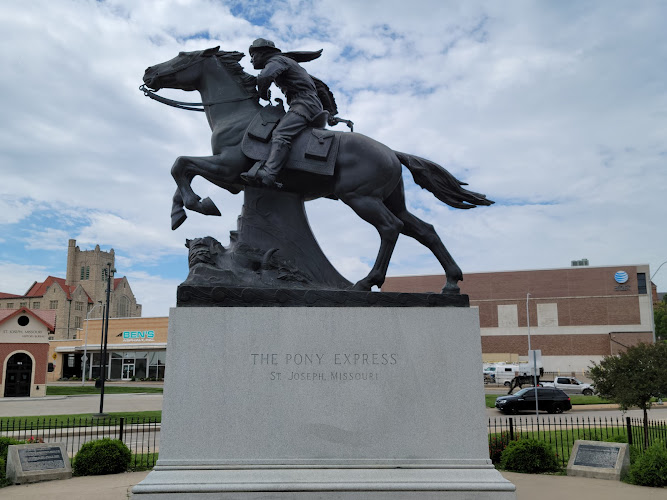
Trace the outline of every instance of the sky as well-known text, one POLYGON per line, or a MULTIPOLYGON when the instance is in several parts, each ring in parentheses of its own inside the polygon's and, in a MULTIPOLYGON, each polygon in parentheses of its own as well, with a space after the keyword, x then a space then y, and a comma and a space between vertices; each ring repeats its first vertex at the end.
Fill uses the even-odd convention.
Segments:
MULTIPOLYGON (((171 201, 175 186, 169 170, 178 155, 210 156, 210 131, 203 114, 174 109, 148 99, 138 90, 145 68, 175 57, 178 52, 214 47, 245 52, 256 37, 270 38, 283 51, 324 49, 321 58, 303 65, 332 88, 342 117, 354 120, 355 131, 373 137, 391 148, 430 159, 497 203, 471 210, 452 209, 415 184, 404 167, 408 210, 433 225, 464 273, 569 267, 572 260, 587 258, 592 266, 649 264, 653 275, 667 258, 665 211, 667 188, 667 2, 569 1, 321 0, 166 0, 162 1, 10 0, 0 3, 1 60, 0 85, 0 292, 22 294, 49 275, 65 277, 67 242, 73 237, 82 250, 114 248, 118 275, 127 277, 145 316, 166 316, 175 303, 176 287, 188 276, 186 238, 210 235, 227 245, 243 203, 243 194, 233 195, 197 177, 192 184, 198 195, 211 197, 223 214, 212 218, 193 212, 177 231, 170 230, 171 201)), ((380 244, 377 232, 342 203, 326 199, 306 203, 310 224, 326 256, 348 280, 357 281, 369 272, 380 244)), ((388 276, 443 273, 435 257, 415 241, 401 235, 389 268, 388 276)), ((181 101, 199 101, 198 94, 164 89, 161 94, 181 101)), ((652 278, 659 291, 667 291, 667 264, 652 278)), ((257 74, 247 56, 240 62, 248 73, 257 74)))

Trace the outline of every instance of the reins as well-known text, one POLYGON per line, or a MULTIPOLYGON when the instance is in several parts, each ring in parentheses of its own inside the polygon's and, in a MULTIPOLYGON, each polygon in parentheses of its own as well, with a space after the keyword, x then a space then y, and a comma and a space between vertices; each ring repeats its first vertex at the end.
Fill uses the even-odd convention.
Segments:
POLYGON ((158 95, 154 90, 150 89, 143 84, 138 89, 143 92, 145 96, 164 104, 177 108, 186 110, 203 112, 205 111, 204 107, 219 104, 235 102, 251 99, 253 96, 248 95, 248 96, 226 99, 203 103, 192 103, 175 101, 158 95))

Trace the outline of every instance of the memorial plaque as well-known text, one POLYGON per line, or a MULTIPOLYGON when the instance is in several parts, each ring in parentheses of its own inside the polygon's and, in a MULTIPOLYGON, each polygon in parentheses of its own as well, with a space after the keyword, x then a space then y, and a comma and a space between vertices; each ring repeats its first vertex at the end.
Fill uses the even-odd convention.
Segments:
POLYGON ((34 449, 32 448, 22 449, 18 451, 21 467, 23 471, 33 471, 55 469, 64 469, 65 465, 62 450, 56 446, 43 447, 34 449))
POLYGON ((567 468, 567 474, 573 476, 581 476, 595 478, 619 480, 626 472, 629 467, 629 457, 628 444, 624 443, 615 443, 577 440, 575 441, 567 468))
POLYGON ((70 460, 64 443, 53 443, 43 444, 10 445, 8 450, 7 463, 7 478, 15 484, 19 484, 50 480, 72 478, 72 473, 70 460))
POLYGON ((614 468, 616 464, 620 451, 620 447, 616 446, 580 445, 575 456, 574 465, 604 468, 614 468))

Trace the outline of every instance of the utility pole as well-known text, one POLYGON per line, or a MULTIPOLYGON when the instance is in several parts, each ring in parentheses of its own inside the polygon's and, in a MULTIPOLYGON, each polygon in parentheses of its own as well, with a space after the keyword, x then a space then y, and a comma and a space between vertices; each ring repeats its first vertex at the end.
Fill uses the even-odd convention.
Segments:
POLYGON ((89 318, 92 313, 96 307, 103 305, 102 301, 98 301, 98 303, 93 306, 87 314, 86 319, 85 337, 84 348, 84 352, 82 362, 82 386, 84 386, 86 377, 87 348, 87 342, 88 326, 89 318))
MULTIPOLYGON (((536 352, 533 352, 534 363, 533 368, 534 389, 535 403, 536 418, 539 418, 538 392, 537 385, 536 357, 536 352)), ((529 312, 529 299, 531 294, 528 291, 526 298, 527 329, 528 339, 528 351, 529 357, 531 350, 530 319, 529 312)), ((530 366, 530 357, 529 358, 528 362, 530 366)), ((538 431, 539 429, 539 419, 538 421, 538 431)))
POLYGON ((106 312, 104 316, 104 334, 102 354, 101 379, 100 408, 99 413, 94 415, 96 418, 103 418, 107 416, 103 411, 107 363, 108 327, 108 323, 110 312, 110 298, 112 277, 116 270, 111 268, 111 264, 110 261, 107 265, 107 279, 106 302, 106 312))

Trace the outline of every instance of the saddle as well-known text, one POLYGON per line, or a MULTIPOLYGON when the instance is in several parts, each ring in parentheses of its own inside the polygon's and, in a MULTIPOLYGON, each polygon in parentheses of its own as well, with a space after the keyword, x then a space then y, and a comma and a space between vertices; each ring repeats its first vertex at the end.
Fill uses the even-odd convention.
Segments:
MULTIPOLYGON (((329 112, 323 111, 311 122, 314 126, 306 129, 293 139, 289 157, 283 169, 308 172, 332 177, 340 141, 339 134, 333 131, 324 130, 329 112)), ((246 130, 242 143, 242 152, 248 157, 259 162, 265 161, 269 156, 271 135, 281 119, 286 113, 281 105, 268 105, 263 108, 253 119, 246 130)), ((260 167, 258 163, 251 169, 250 173, 260 167)))

